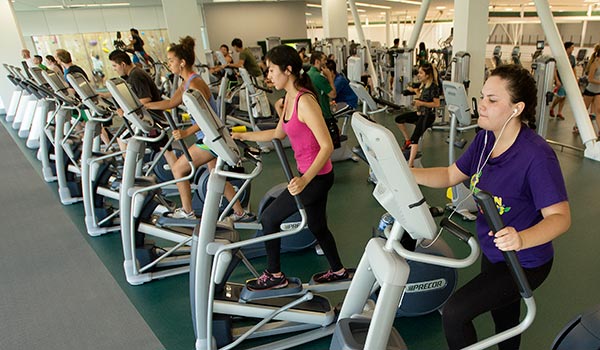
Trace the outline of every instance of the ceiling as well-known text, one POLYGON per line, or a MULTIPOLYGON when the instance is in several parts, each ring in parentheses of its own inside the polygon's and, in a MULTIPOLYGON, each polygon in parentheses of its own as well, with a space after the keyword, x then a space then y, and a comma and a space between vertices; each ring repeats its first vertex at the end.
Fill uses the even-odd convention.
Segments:
MULTIPOLYGON (((129 7, 146 6, 162 6, 162 0, 25 0, 12 0, 15 11, 39 11, 41 6, 52 6, 68 8, 88 7, 93 8, 115 6, 129 7)), ((389 10, 392 21, 409 21, 416 16, 420 6, 418 5, 399 2, 404 0, 357 0, 356 2, 364 5, 357 5, 361 19, 367 18, 372 23, 385 21, 385 13, 389 10)), ((580 12, 585 13, 590 5, 600 10, 600 0, 549 0, 553 12, 557 13, 564 12, 580 12)), ((427 16, 427 20, 453 20, 454 0, 430 0, 430 8, 427 16)), ((498 0, 490 0, 490 11, 501 12, 520 12, 522 3, 524 11, 536 11, 532 0, 498 0)), ((321 0, 300 1, 307 3, 305 14, 308 26, 321 26, 321 8, 312 6, 320 6, 321 0)), ((253 0, 196 0, 200 3, 234 2, 239 1, 249 2, 253 0)), ((264 0, 277 2, 290 1, 298 2, 301 0, 264 0)), ((407 2, 421 2, 418 0, 413 0, 407 2)), ((352 13, 348 12, 350 19, 352 13)))

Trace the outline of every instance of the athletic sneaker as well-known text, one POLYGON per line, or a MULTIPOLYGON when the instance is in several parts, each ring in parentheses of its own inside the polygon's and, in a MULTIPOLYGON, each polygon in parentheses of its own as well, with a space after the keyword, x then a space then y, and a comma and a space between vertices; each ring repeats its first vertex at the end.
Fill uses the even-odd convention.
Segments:
POLYGON ((231 218, 233 222, 252 222, 256 220, 256 216, 252 213, 248 211, 243 211, 245 212, 241 215, 240 215, 234 212, 234 213, 230 215, 230 219, 231 218))
POLYGON ((340 274, 335 274, 332 270, 328 270, 328 271, 316 274, 313 276, 313 280, 318 283, 326 283, 333 282, 341 280, 345 280, 349 278, 349 274, 347 269, 344 269, 344 272, 340 274))
POLYGON ((192 220, 197 219, 197 218, 194 212, 188 213, 182 208, 176 208, 172 213, 168 213, 167 216, 168 216, 175 219, 185 219, 192 220))
POLYGON ((272 274, 265 270, 261 276, 257 278, 248 280, 246 282, 246 286, 248 289, 253 291, 260 290, 278 289, 286 287, 288 285, 288 281, 283 272, 280 277, 276 277, 272 274))

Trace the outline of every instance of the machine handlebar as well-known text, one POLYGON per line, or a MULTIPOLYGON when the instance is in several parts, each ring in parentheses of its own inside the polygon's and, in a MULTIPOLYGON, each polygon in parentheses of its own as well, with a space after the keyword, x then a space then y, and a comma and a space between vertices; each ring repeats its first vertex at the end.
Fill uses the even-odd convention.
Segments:
MULTIPOLYGON (((505 226, 498 212, 492 196, 489 192, 481 191, 473 195, 476 201, 483 213, 487 223, 494 234, 505 227, 505 226)), ((523 298, 528 298, 532 296, 532 292, 529 283, 519 262, 515 251, 503 251, 504 257, 508 265, 514 280, 518 287, 523 298)))
MULTIPOLYGON (((275 150, 278 156, 286 177, 287 181, 290 182, 294 177, 290 164, 284 151, 282 143, 280 139, 274 138, 272 142, 275 148, 275 150)), ((294 195, 294 199, 299 210, 304 210, 303 204, 302 204, 298 195, 294 195)))

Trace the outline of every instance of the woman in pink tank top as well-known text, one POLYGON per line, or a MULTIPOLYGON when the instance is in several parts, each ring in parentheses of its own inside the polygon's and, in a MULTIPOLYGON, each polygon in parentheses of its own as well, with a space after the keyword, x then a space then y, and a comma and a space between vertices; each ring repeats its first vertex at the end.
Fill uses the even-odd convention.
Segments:
MULTIPOLYGON (((268 67, 268 79, 272 81, 277 89, 284 89, 286 93, 285 98, 277 102, 275 106, 280 118, 277 127, 271 130, 232 134, 233 138, 245 141, 270 141, 275 138, 282 139, 289 137, 300 176, 294 177, 288 185, 288 191, 284 191, 266 210, 262 216, 261 221, 265 234, 278 232, 281 222, 297 210, 292 195, 299 195, 307 213, 308 225, 324 252, 330 266, 330 270, 313 275, 313 280, 318 283, 332 282, 351 278, 341 262, 333 235, 327 226, 326 209, 328 193, 333 184, 334 176, 330 157, 333 151, 333 144, 309 77, 302 69, 302 61, 298 53, 289 46, 282 45, 274 48, 267 53, 268 67)), ((268 267, 260 277, 246 281, 247 287, 252 290, 262 290, 283 288, 287 286, 288 282, 280 267, 280 239, 266 241, 268 267)))

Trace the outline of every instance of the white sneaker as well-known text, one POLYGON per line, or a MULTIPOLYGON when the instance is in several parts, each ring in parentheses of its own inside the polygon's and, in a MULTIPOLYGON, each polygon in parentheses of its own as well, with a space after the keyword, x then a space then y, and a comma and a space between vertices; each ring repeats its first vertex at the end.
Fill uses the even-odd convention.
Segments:
POLYGON ((176 208, 172 213, 168 213, 167 216, 168 216, 175 219, 186 219, 190 220, 197 219, 197 218, 194 212, 188 213, 182 208, 176 208))
POLYGON ((254 214, 247 211, 243 211, 245 212, 241 215, 234 213, 230 215, 230 219, 231 218, 233 222, 251 222, 256 220, 256 216, 254 214))

